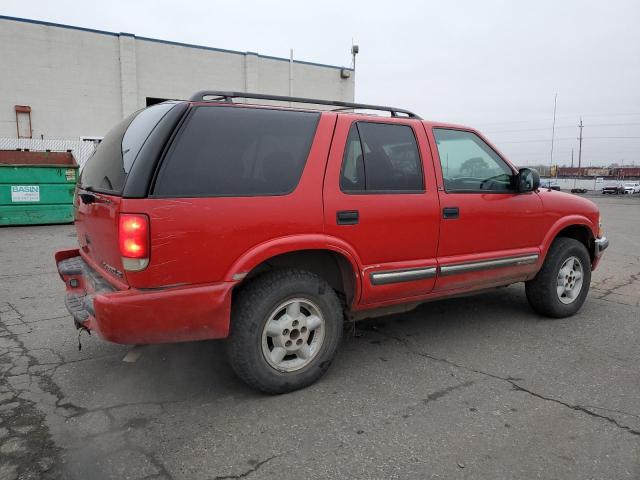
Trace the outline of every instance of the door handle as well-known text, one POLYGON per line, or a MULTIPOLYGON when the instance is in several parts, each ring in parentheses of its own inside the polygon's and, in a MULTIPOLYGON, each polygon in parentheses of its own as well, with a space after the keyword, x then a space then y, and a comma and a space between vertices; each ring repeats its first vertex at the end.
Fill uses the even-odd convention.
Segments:
POLYGON ((457 219, 459 216, 459 208, 457 207, 444 207, 442 211, 442 215, 444 219, 457 219))
POLYGON ((356 209, 351 211, 338 211, 336 214, 336 221, 338 225, 354 225, 359 223, 359 213, 356 209))

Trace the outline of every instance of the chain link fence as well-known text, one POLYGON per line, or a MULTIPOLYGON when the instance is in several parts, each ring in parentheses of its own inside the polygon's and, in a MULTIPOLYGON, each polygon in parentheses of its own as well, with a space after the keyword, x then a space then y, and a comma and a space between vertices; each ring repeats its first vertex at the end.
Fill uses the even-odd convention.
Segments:
POLYGON ((6 138, 0 137, 0 150, 15 150, 42 151, 63 152, 70 151, 81 169, 95 150, 97 143, 90 141, 86 141, 66 139, 48 139, 6 138))

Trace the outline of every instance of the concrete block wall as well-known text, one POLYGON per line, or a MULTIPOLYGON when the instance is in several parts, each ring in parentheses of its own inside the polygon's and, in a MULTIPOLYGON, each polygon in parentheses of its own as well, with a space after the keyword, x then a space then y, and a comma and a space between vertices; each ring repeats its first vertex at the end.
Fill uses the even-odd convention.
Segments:
MULTIPOLYGON (((0 16, 0 57, 3 69, 0 78, 0 137, 16 138, 15 105, 30 105, 33 138, 64 138, 77 139, 81 136, 104 136, 113 125, 134 111, 146 106, 146 98, 186 98, 199 89, 233 90, 289 95, 289 60, 250 52, 239 52, 138 37, 129 33, 115 33, 0 16)), ((349 79, 340 78, 340 67, 293 61, 293 95, 347 101, 354 101, 355 76, 353 71, 349 79)))
POLYGON ((17 137, 15 105, 31 105, 31 121, 34 138, 46 137, 76 138, 81 135, 102 135, 121 118, 121 95, 118 35, 98 33, 74 29, 52 27, 30 23, 13 21, 0 18, 0 60, 2 67, 0 78, 0 137, 17 137))

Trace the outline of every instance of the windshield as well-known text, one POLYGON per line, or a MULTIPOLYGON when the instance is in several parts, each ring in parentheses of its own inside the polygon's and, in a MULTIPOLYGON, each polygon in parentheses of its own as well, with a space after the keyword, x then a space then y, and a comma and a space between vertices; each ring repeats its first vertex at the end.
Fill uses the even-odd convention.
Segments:
POLYGON ((136 112, 110 130, 83 168, 80 179, 80 184, 82 188, 113 194, 121 194, 127 176, 137 156, 148 137, 158 123, 170 109, 175 106, 176 102, 166 102, 136 112))

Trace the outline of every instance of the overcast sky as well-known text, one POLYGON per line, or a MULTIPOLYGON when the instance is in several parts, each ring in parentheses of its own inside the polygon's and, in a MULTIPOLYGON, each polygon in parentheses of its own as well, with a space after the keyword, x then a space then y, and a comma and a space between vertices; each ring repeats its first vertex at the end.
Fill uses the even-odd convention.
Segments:
POLYGON ((349 66, 351 39, 361 46, 356 65, 356 101, 405 107, 427 118, 467 124, 480 129, 517 165, 549 163, 554 96, 558 92, 556 135, 554 163, 570 165, 573 146, 577 165, 577 124, 581 114, 584 121, 583 164, 640 163, 640 0, 579 1, 575 0, 499 1, 320 1, 197 1, 111 0, 107 2, 64 0, 2 0, 0 14, 29 18, 215 47, 286 57, 292 47, 296 59, 349 66))

